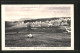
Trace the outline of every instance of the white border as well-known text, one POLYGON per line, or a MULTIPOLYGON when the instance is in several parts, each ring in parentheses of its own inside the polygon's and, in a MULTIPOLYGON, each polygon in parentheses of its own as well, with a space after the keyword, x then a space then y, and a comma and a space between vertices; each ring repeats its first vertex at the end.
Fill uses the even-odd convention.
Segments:
MULTIPOLYGON (((63 6, 67 6, 71 7, 71 47, 5 47, 5 5, 1 5, 1 19, 2 19, 1 23, 2 29, 1 27, 2 32, 1 36, 2 44, 1 42, 2 48, 3 51, 8 50, 8 51, 15 50, 74 50, 74 4, 39 4, 42 5, 52 5, 63 6)), ((19 5, 21 5, 20 3, 19 5)))

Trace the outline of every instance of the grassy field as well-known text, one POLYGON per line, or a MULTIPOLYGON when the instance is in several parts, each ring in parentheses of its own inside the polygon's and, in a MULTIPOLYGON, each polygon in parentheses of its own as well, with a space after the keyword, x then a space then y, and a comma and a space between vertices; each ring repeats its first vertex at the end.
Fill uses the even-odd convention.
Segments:
POLYGON ((33 38, 28 38, 27 36, 29 33, 29 31, 27 31, 26 25, 18 25, 18 26, 15 24, 12 25, 12 24, 9 25, 8 24, 10 23, 6 24, 7 25, 9 26, 7 26, 5 28, 5 46, 8 47, 69 47, 72 45, 70 44, 71 42, 70 34, 68 33, 63 33, 65 32, 65 28, 62 26, 60 27, 59 25, 59 27, 45 28, 44 27, 40 28, 35 28, 31 30, 30 29, 32 36, 33 34, 33 38))
POLYGON ((5 46, 8 47, 69 47, 70 45, 70 41, 71 43, 70 39, 71 41, 70 34, 64 33, 53 33, 39 32, 32 32, 33 38, 29 38, 27 37, 28 33, 26 32, 22 33, 22 32, 17 33, 15 32, 16 33, 10 32, 11 33, 6 33, 5 40, 6 38, 5 42, 5 46))

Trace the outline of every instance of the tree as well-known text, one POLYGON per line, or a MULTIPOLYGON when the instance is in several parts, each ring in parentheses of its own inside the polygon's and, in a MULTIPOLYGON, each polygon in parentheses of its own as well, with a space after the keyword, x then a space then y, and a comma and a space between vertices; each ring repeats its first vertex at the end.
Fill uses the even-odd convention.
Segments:
POLYGON ((27 25, 27 29, 30 33, 31 29, 31 24, 29 22, 27 25))
POLYGON ((67 20, 68 25, 70 26, 71 24, 71 20, 67 20))

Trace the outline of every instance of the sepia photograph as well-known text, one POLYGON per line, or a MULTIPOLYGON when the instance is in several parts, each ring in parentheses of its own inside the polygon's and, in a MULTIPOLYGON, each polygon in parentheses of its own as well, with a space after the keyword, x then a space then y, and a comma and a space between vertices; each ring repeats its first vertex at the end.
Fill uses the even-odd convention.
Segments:
POLYGON ((1 11, 2 17, 1 15, 2 21, 1 23, 2 27, 2 33, 1 37, 2 43, 1 42, 2 46, 2 50, 74 50, 74 5, 72 4, 26 4, 22 5, 24 4, 18 4, 20 5, 15 4, 11 5, 12 4, 7 5, 3 4, 5 5, 1 5, 1 11))

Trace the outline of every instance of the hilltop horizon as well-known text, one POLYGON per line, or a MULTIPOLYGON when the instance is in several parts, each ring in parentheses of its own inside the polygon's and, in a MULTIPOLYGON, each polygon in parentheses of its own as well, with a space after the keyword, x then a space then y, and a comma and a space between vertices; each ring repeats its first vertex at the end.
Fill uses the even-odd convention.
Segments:
MULTIPOLYGON (((17 20, 12 20, 14 21, 10 20, 4 20, 7 21, 12 21, 10 22, 19 21, 29 20, 38 19, 46 19, 57 18, 63 18, 61 17, 49 17, 51 18, 47 17, 49 18, 43 17, 45 18, 21 18, 17 20)), ((66 16, 65 18, 67 18, 66 16)))

